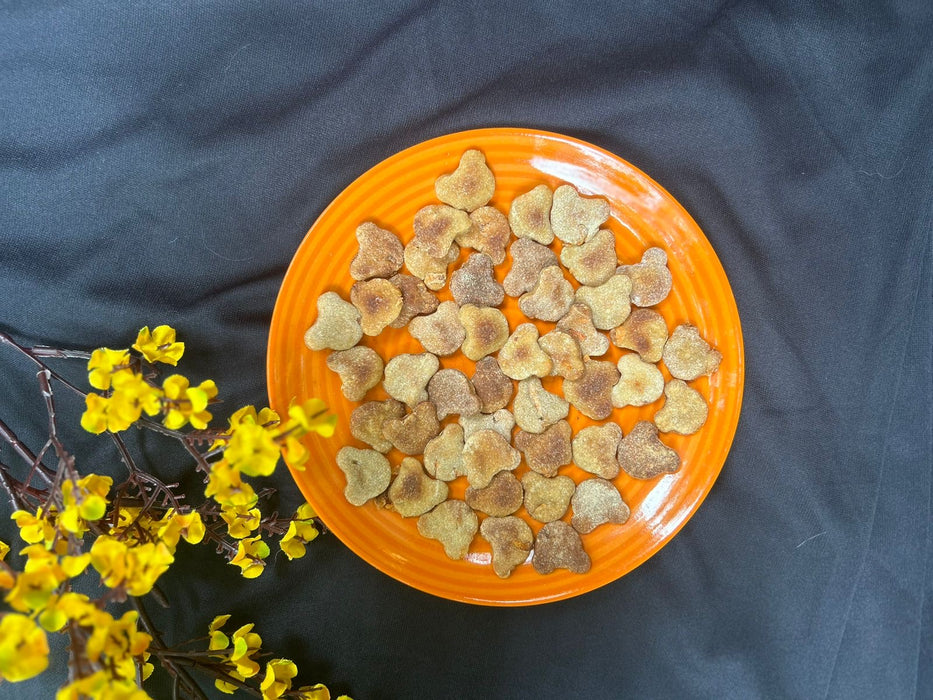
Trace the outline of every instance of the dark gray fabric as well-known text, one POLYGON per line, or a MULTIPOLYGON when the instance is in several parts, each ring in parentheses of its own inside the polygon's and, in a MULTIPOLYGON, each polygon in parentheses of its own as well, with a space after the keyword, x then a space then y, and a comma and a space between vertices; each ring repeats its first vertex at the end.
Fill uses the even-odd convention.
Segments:
MULTIPOLYGON (((352 179, 380 160, 421 140, 465 128, 524 124, 565 133, 609 149, 651 174, 692 213, 721 257, 739 304, 747 350, 746 402, 730 458, 705 504, 671 544, 629 576, 583 597, 543 607, 501 610, 466 606, 426 596, 380 574, 328 536, 294 564, 279 560, 259 581, 244 581, 208 550, 180 549, 181 564, 165 583, 174 608, 154 612, 170 641, 201 634, 216 613, 254 621, 270 648, 298 661, 303 682, 323 681, 359 700, 374 698, 751 698, 933 697, 933 604, 931 600, 931 193, 933 189, 933 7, 927 2, 798 3, 520 3, 508 11, 497 3, 50 2, 0 4, 0 328, 25 341, 77 347, 126 345, 141 324, 172 323, 189 343, 185 369, 193 378, 215 377, 228 406, 265 401, 264 349, 275 295, 291 255, 316 216, 352 179)), ((0 415, 27 440, 42 436, 43 416, 27 366, 1 351, 0 415)), ((185 455, 148 436, 139 445, 166 478, 185 474, 185 455)), ((48 697, 65 672, 57 667, 53 678, 0 687, 0 698, 48 697)), ((73 432, 89 470, 114 457, 109 443, 73 432)), ((299 497, 283 472, 281 507, 295 507, 299 497)))

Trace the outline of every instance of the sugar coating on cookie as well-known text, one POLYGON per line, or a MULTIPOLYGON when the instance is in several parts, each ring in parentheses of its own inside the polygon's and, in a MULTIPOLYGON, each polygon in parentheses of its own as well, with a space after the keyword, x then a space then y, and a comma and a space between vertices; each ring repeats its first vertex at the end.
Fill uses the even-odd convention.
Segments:
POLYGON ((543 269, 540 274, 537 283, 531 291, 522 295, 519 301, 519 307, 526 317, 555 322, 561 319, 567 312, 574 301, 574 290, 571 284, 566 280, 558 266, 551 266, 543 269))
POLYGON ((402 305, 398 317, 388 325, 393 328, 403 328, 415 317, 434 312, 440 303, 437 297, 425 285, 423 281, 412 275, 406 274, 396 274, 389 278, 390 282, 399 289, 402 296, 402 305))
POLYGON ((391 398, 384 401, 370 401, 362 404, 352 411, 349 423, 351 435, 358 440, 368 444, 374 449, 382 453, 388 452, 392 447, 392 443, 383 434, 383 424, 391 418, 399 419, 405 415, 405 405, 399 401, 391 398))
POLYGON ((653 420, 659 431, 664 432, 672 432, 687 435, 695 433, 705 424, 708 414, 708 406, 705 397, 682 380, 678 379, 673 379, 664 386, 665 403, 656 413, 653 420))
POLYGON ((563 419, 546 428, 543 432, 536 434, 520 430, 515 436, 515 445, 523 454, 526 462, 531 469, 538 473, 548 477, 555 476, 560 467, 570 464, 572 460, 572 450, 571 446, 572 430, 568 422, 563 419))
POLYGON ((579 246, 565 245, 562 250, 560 256, 561 261, 580 284, 588 286, 597 286, 606 282, 615 272, 618 261, 616 256, 615 245, 615 238, 612 232, 606 229, 601 229, 590 239, 579 246))
POLYGON ((374 450, 356 448, 347 446, 340 449, 337 453, 336 460, 337 465, 345 475, 347 483, 344 493, 346 498, 352 505, 360 506, 385 491, 391 480, 391 469, 388 459, 382 454, 374 450))
POLYGON ((624 265, 617 268, 617 273, 627 275, 632 281, 631 301, 634 305, 644 307, 656 305, 667 297, 672 287, 672 276, 667 266, 667 254, 662 248, 652 247, 644 252, 640 263, 632 265, 624 265))
POLYGON ((439 176, 435 182, 435 192, 439 200, 458 209, 471 212, 488 203, 494 194, 496 178, 486 163, 483 153, 476 149, 468 149, 462 154, 457 168, 451 173, 439 176))
POLYGON ((522 477, 521 482, 524 492, 524 506, 529 515, 540 522, 549 522, 560 519, 566 512, 575 489, 575 482, 569 476, 559 475, 552 477, 546 477, 534 471, 528 471, 522 477))
POLYGON ((618 475, 620 468, 617 458, 618 446, 622 438, 622 430, 616 423, 607 423, 603 425, 588 426, 582 429, 573 437, 572 444, 573 462, 580 468, 605 479, 613 479, 618 475))
POLYGON ((544 245, 549 245, 554 238, 550 219, 553 193, 548 186, 542 184, 517 197, 512 201, 509 212, 509 223, 516 236, 521 239, 528 239, 544 245))
POLYGON ((722 359, 721 353, 711 347, 709 343, 701 337, 697 328, 689 324, 683 324, 676 327, 670 337, 665 344, 662 354, 662 359, 672 376, 689 382, 701 376, 713 374, 718 368, 722 359))
POLYGON ((402 243, 394 233, 378 226, 372 222, 365 222, 358 226, 355 233, 358 243, 358 252, 350 264, 350 275, 356 280, 364 280, 376 277, 385 278, 391 277, 401 269, 404 259, 402 243))
POLYGON ((532 530, 526 522, 520 518, 515 516, 500 517, 486 517, 480 525, 480 534, 490 543, 492 550, 492 563, 494 572, 501 578, 508 578, 515 569, 526 562, 532 550, 534 543, 534 535, 532 530))
POLYGON ((578 574, 586 573, 591 567, 591 561, 584 549, 579 533, 564 521, 558 520, 545 524, 535 538, 534 551, 532 563, 536 571, 541 574, 549 574, 559 568, 565 569, 578 574))
POLYGON ((598 477, 584 480, 578 484, 571 500, 571 507, 573 514, 571 521, 573 528, 582 534, 590 533, 599 526, 608 523, 621 524, 627 521, 630 515, 630 509, 624 502, 618 490, 610 481, 598 477))
POLYGON ((364 334, 371 336, 376 336, 399 316, 402 308, 402 297, 400 289, 387 280, 380 278, 376 278, 357 282, 351 287, 350 296, 351 302, 360 313, 360 325, 364 334))
POLYGON ((437 355, 444 356, 452 354, 459 349, 466 336, 466 332, 459 320, 459 308, 455 301, 445 301, 440 304, 434 313, 414 318, 409 325, 409 332, 427 351, 437 355))
POLYGON ((507 217, 497 209, 490 206, 483 206, 470 213, 470 219, 473 224, 473 228, 455 239, 456 243, 462 247, 472 249, 487 255, 496 266, 505 261, 507 246, 511 237, 511 231, 507 217))
POLYGON ((512 514, 522 506, 524 494, 522 484, 510 471, 501 471, 493 476, 489 484, 483 488, 467 487, 464 498, 467 504, 475 510, 494 517, 504 517, 512 514))
POLYGON ((426 446, 430 440, 440 433, 440 424, 437 419, 433 404, 429 401, 425 401, 418 404, 413 408, 411 413, 399 419, 393 418, 386 421, 383 426, 383 434, 393 445, 397 449, 407 455, 418 455, 423 454, 426 446))
POLYGON ((430 353, 410 354, 399 354, 389 360, 384 369, 383 387, 389 395, 411 407, 428 400, 427 385, 429 381, 438 370, 440 365, 438 357, 430 353))
POLYGON ((543 377, 550 373, 552 366, 551 359, 538 344, 539 332, 536 326, 531 323, 523 323, 516 328, 503 345, 498 354, 498 363, 503 373, 513 379, 522 380, 532 376, 543 377))
POLYGON ((584 372, 578 380, 565 380, 563 386, 565 398, 578 410, 584 415, 595 420, 602 420, 606 418, 612 413, 613 407, 611 398, 612 390, 618 381, 620 376, 617 367, 609 362, 587 359, 584 363, 584 372))
POLYGON ((442 420, 450 414, 467 415, 473 415, 479 412, 480 402, 470 381, 459 369, 445 368, 437 371, 431 378, 427 387, 429 399, 434 405, 438 420, 442 420))
POLYGON ((439 541, 443 545, 446 556, 454 560, 464 559, 468 553, 470 545, 479 527, 479 522, 474 510, 463 501, 456 499, 450 499, 439 504, 432 510, 420 516, 417 522, 418 531, 422 536, 439 541))
POLYGON ((538 281, 541 271, 547 267, 558 265, 557 257, 551 249, 528 238, 520 238, 511 244, 509 249, 512 259, 511 267, 503 281, 503 287, 506 294, 512 297, 517 297, 526 292, 532 290, 538 281))
POLYGON ((563 398, 547 391, 543 387, 538 377, 533 376, 519 382, 518 388, 513 405, 513 412, 517 425, 526 432, 535 433, 541 433, 549 426, 567 417, 569 410, 569 403, 563 398))
POLYGON ((471 304, 477 306, 494 307, 500 305, 504 297, 504 291, 502 287, 496 280, 493 273, 493 263, 490 257, 482 253, 473 253, 462 266, 451 274, 450 289, 455 301, 460 305, 471 304))
POLYGON ((488 356, 476 362, 474 373, 471 380, 481 405, 480 410, 484 413, 493 413, 507 406, 512 398, 514 388, 511 379, 503 373, 496 358, 488 356))
POLYGON ((335 350, 345 350, 351 348, 361 340, 363 333, 360 323, 360 313, 354 305, 344 300, 336 292, 326 292, 317 299, 317 318, 304 335, 305 345, 312 350, 330 349, 335 350))
POLYGON ((638 479, 649 480, 666 473, 673 473, 679 470, 681 462, 678 453, 660 440, 657 427, 651 422, 639 421, 619 443, 617 455, 620 466, 628 475, 638 479))
POLYGON ((429 511, 442 502, 446 500, 448 493, 448 487, 446 483, 432 478, 425 473, 420 462, 412 457, 406 457, 401 462, 398 473, 388 488, 388 494, 389 500, 395 510, 404 517, 417 517, 429 511))
POLYGON ((579 245, 592 238, 610 216, 610 205, 604 198, 583 198, 573 186, 564 184, 555 190, 551 209, 551 226, 555 236, 565 244, 579 245))

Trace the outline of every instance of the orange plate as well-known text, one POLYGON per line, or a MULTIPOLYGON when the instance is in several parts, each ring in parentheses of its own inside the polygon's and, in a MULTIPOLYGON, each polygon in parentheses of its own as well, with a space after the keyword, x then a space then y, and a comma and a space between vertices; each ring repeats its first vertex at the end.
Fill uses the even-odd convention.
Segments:
MULTIPOLYGON (((340 418, 336 434, 330 440, 311 435, 306 443, 312 454, 307 471, 291 471, 304 495, 330 529, 353 551, 389 576, 431 594, 468 603, 510 606, 540 604, 579 595, 615 580, 638 566, 667 543, 695 512, 717 478, 732 443, 740 412, 744 374, 743 344, 737 308, 725 272, 703 232, 672 196, 637 168, 598 147, 562 135, 526 129, 496 128, 455 133, 420 143, 381 162, 352 183, 322 214, 299 246, 282 285, 271 323, 267 370, 271 406, 282 414, 292 399, 322 398, 340 418), (436 177, 455 168, 464 149, 480 148, 497 179, 492 205, 507 213, 512 198, 543 182, 553 188, 568 182, 584 194, 604 196, 611 204, 612 216, 606 226, 616 233, 618 260, 634 264, 648 246, 661 246, 668 254, 674 285, 670 296, 657 307, 671 328, 688 321, 724 355, 719 372, 691 383, 708 398, 711 410, 707 424, 694 436, 663 435, 664 441, 679 451, 683 465, 678 473, 640 482, 622 473, 615 481, 632 512, 624 525, 604 525, 582 538, 593 563, 588 574, 578 575, 561 570, 543 577, 528 562, 503 581, 492 572, 488 544, 477 535, 467 561, 448 560, 439 543, 418 535, 415 518, 405 519, 372 503, 356 508, 343 499, 344 477, 335 464, 335 454, 345 444, 361 445, 349 435, 349 416, 354 406, 341 395, 339 378, 325 367, 327 352, 311 352, 303 345, 303 334, 316 318, 315 299, 327 290, 349 298, 349 265, 357 250, 354 231, 358 224, 369 219, 409 240, 415 211, 437 201, 433 188, 436 177)), ((405 329, 388 329, 376 338, 364 336, 363 343, 376 349, 385 360, 399 353, 424 351, 405 329)), ((664 399, 645 407, 617 409, 611 418, 627 433, 638 419, 650 419, 664 399)), ((507 297, 503 309, 513 330, 524 319, 515 300, 507 297)), ((471 363, 459 354, 442 359, 442 367, 459 367, 472 375, 471 363)), ((568 419, 575 432, 591 422, 572 408, 568 419)), ((586 475, 573 465, 560 470, 578 481, 586 475)), ((559 393, 559 378, 549 378, 544 385, 559 393)), ((617 360, 621 353, 614 345, 603 359, 617 360)), ((387 397, 379 386, 366 399, 383 399, 387 397)), ((462 496, 463 484, 453 482, 451 496, 462 496)), ((508 260, 496 270, 501 282, 510 264, 508 260)), ((389 460, 396 465, 402 455, 392 451, 389 460)), ((536 321, 543 333, 555 325, 536 321)), ((440 298, 451 298, 445 286, 440 298)))

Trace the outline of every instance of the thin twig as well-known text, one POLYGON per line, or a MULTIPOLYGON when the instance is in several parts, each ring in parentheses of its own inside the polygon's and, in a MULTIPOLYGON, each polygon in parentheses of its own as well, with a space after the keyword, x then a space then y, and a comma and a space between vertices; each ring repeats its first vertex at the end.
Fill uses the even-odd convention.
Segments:
POLYGON ((72 383, 46 365, 33 350, 19 344, 15 341, 6 333, 0 332, 0 344, 5 344, 12 347, 33 362, 42 369, 48 370, 52 378, 60 382, 76 393, 83 397, 88 393, 80 389, 72 383))
POLYGON ((205 474, 209 474, 211 470, 210 464, 205 457, 194 445, 194 443, 217 439, 219 435, 211 435, 209 431, 205 431, 200 434, 189 434, 176 430, 168 428, 156 421, 142 417, 136 422, 140 426, 169 437, 179 440, 186 450, 196 461, 198 466, 205 474))
POLYGON ((182 658, 178 658, 175 663, 195 668, 214 677, 232 685, 256 697, 263 697, 260 691, 244 682, 230 676, 226 673, 209 666, 198 664, 188 659, 182 658))
POLYGON ((14 510, 28 510, 17 490, 15 490, 10 483, 11 478, 4 467, 0 464, 0 486, 2 486, 7 493, 9 497, 14 510))
MULTIPOLYGON (((48 468, 41 464, 41 456, 36 455, 23 443, 19 440, 17 436, 7 424, 0 420, 0 437, 11 446, 15 453, 30 465, 34 467, 41 465, 41 467, 40 471, 44 470, 43 478, 46 478, 47 483, 51 483, 49 476, 51 472, 48 468)), ((44 447, 42 453, 43 455, 46 448, 44 447)))
POLYGON ((139 616, 140 621, 144 629, 152 639, 152 652, 174 676, 177 683, 181 679, 187 691, 200 700, 209 700, 199 686, 185 669, 179 667, 175 660, 164 656, 161 652, 166 648, 159 633, 144 607, 140 598, 133 596, 129 596, 130 601, 139 616))
POLYGON ((49 346, 40 345, 29 347, 30 352, 37 357, 63 359, 77 359, 90 360, 92 353, 85 351, 53 348, 49 346))

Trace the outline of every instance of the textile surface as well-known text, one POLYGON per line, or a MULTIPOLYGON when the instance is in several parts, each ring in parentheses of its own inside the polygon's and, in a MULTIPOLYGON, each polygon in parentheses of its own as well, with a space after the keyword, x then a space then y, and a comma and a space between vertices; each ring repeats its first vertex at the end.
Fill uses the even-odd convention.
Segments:
MULTIPOLYGON (((323 682, 360 700, 399 698, 896 698, 933 697, 933 610, 931 566, 931 226, 933 222, 933 6, 926 2, 519 3, 59 2, 0 2, 0 329, 25 342, 79 348, 126 346, 142 324, 172 323, 188 343, 187 374, 216 379, 227 406, 266 402, 264 366, 268 328, 277 291, 293 251, 322 209, 354 178, 386 157, 423 140, 462 129, 507 125, 535 127, 579 137, 624 157, 660 182, 695 218, 720 256, 738 302, 746 346, 746 389, 739 429, 722 474, 697 514, 662 551, 623 579, 581 597, 540 607, 494 610, 435 599, 388 578, 327 535, 291 564, 279 556, 259 580, 245 581, 206 548, 179 548, 180 562, 163 583, 174 607, 153 613, 169 641, 202 635, 215 614, 255 621, 269 648, 298 662, 303 683, 323 682)), ((0 347, 0 416, 26 441, 41 441, 46 420, 30 368, 0 347)), ((189 466, 185 454, 154 436, 132 437, 164 479, 182 478, 189 466)), ((66 673, 59 658, 51 672, 27 683, 0 685, 1 698, 49 698, 66 673)), ((109 441, 92 438, 68 431, 86 466, 116 460, 109 441)), ((300 500, 284 469, 276 478, 283 513, 300 500)), ((1 506, 0 539, 13 535, 1 506)), ((154 696, 169 697, 168 685, 155 681, 154 696)))

